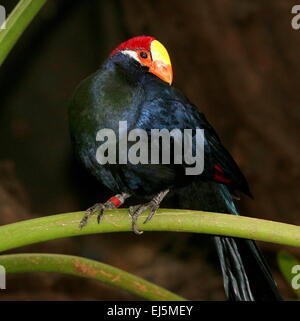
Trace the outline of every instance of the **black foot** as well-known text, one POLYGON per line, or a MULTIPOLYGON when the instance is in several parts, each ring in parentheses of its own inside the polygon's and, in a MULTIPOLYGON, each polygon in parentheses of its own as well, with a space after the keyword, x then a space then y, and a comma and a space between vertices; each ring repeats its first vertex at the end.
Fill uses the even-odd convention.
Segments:
POLYGON ((137 226, 137 222, 138 218, 144 211, 149 210, 151 211, 144 222, 144 224, 145 224, 151 220, 154 215, 156 211, 160 206, 160 204, 169 191, 170 190, 165 190, 154 197, 151 201, 147 203, 129 207, 129 208, 128 212, 132 219, 132 229, 134 233, 139 235, 143 233, 143 231, 140 231, 137 226))
POLYGON ((119 194, 118 194, 110 198, 109 200, 102 204, 103 203, 97 203, 91 207, 86 210, 86 212, 79 225, 80 229, 87 225, 89 217, 92 215, 96 212, 98 212, 97 220, 99 224, 100 222, 105 210, 113 209, 117 208, 123 204, 128 197, 130 197, 130 194, 123 192, 125 193, 119 194))
POLYGON ((156 211, 159 207, 159 204, 156 204, 151 201, 151 202, 144 204, 133 206, 129 207, 129 213, 132 219, 132 228, 134 232, 134 233, 139 235, 143 233, 143 231, 140 231, 137 227, 137 222, 138 218, 144 211, 149 210, 150 210, 150 214, 149 214, 144 222, 144 224, 148 222, 152 218, 156 211))
POLYGON ((79 225, 80 228, 82 228, 86 225, 87 225, 89 219, 94 213, 98 212, 97 220, 99 224, 100 222, 105 210, 112 209, 116 208, 116 207, 113 202, 109 201, 108 201, 103 204, 104 203, 97 203, 91 207, 86 210, 86 212, 79 225))

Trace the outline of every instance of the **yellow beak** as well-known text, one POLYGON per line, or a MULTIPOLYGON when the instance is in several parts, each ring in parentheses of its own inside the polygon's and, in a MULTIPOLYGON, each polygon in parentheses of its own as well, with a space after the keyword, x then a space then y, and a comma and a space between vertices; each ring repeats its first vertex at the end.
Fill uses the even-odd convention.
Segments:
POLYGON ((168 53, 166 49, 159 41, 155 40, 154 39, 151 43, 150 49, 152 57, 152 63, 149 69, 150 72, 154 74, 161 79, 171 85, 172 83, 173 77, 173 73, 170 58, 168 53))

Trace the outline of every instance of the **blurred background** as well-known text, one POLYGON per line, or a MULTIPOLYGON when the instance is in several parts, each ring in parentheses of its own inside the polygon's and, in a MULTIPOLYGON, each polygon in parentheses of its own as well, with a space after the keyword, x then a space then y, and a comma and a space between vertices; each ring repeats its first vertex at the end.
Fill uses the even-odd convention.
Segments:
MULTIPOLYGON (((299 195, 300 163, 300 80, 300 32, 291 28, 291 8, 297 2, 284 0, 162 0, 88 0, 49 0, 20 39, 0 70, 0 225, 46 215, 82 210, 111 196, 109 191, 83 170, 73 159, 68 130, 67 113, 68 99, 79 82, 98 68, 110 52, 121 42, 131 37, 144 34, 154 36, 162 42, 169 51, 174 69, 175 83, 205 114, 222 138, 223 142, 237 161, 248 179, 255 199, 244 197, 238 204, 239 212, 244 215, 300 225, 300 199, 299 195)), ((25 247, 14 252, 49 252, 79 255, 105 262, 145 278, 192 300, 225 300, 222 279, 216 254, 208 236, 173 233, 148 233, 139 236, 129 233, 95 235, 64 239, 25 247)), ((130 300, 138 298, 94 281, 61 275, 40 273, 32 275, 15 275, 7 277, 8 290, 0 292, 0 300, 130 300)), ((260 243, 285 299, 295 299, 293 293, 283 279, 276 265, 276 252, 285 247, 264 243, 260 243)), ((0 0, 9 13, 18 1, 0 0)), ((286 248, 292 253, 300 257, 299 248, 286 248)), ((172 208, 172 199, 168 199, 162 206, 172 208)))

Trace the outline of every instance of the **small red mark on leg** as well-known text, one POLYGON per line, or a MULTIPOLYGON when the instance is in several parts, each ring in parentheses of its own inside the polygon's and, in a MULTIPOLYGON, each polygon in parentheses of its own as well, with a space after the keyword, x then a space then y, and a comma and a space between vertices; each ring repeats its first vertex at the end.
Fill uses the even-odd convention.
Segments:
POLYGON ((112 197, 108 200, 111 201, 115 206, 117 209, 122 203, 122 201, 118 198, 115 196, 112 197))

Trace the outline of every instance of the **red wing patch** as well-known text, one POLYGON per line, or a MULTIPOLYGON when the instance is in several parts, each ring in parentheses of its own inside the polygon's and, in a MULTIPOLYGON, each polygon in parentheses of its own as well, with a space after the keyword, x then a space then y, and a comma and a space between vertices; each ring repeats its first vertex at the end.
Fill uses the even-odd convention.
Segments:
POLYGON ((232 181, 224 177, 224 173, 220 166, 216 164, 214 167, 216 171, 214 175, 214 180, 215 180, 222 183, 232 183, 232 181))

